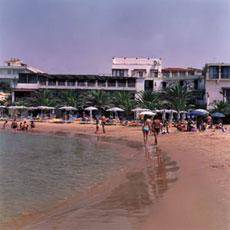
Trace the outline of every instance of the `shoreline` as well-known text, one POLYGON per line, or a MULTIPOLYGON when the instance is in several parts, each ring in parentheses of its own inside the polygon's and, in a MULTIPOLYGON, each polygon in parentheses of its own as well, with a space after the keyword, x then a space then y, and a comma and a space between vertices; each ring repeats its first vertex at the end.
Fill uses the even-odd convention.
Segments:
MULTIPOLYGON (((219 130, 215 132, 201 133, 174 133, 159 137, 159 148, 164 152, 168 153, 173 160, 177 161, 180 168, 177 182, 170 188, 153 208, 150 214, 137 229, 152 229, 153 226, 162 230, 166 229, 176 230, 189 229, 193 230, 226 229, 230 228, 230 217, 226 214, 230 212, 230 137, 229 132, 222 134, 219 130)), ((98 136, 106 139, 117 140, 131 141, 131 145, 136 142, 137 146, 143 146, 141 128, 127 127, 120 126, 106 127, 108 133, 95 135, 94 133, 95 129, 95 125, 62 124, 36 123, 36 127, 33 133, 41 133, 61 135, 68 135, 72 137, 76 135, 83 135, 98 136)), ((150 145, 153 143, 153 138, 151 137, 150 145)), ((72 222, 72 230, 76 223, 72 222)))

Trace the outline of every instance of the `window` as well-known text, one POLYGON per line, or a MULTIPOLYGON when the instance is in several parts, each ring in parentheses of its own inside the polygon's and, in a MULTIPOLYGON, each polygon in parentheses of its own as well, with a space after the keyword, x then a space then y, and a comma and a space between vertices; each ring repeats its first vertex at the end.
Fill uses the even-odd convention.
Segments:
POLYGON ((166 89, 167 85, 167 82, 162 82, 162 88, 165 89, 166 89))
POLYGON ((68 80, 67 82, 67 86, 75 86, 75 81, 73 80, 68 80))
POLYGON ((126 87, 126 80, 118 80, 118 87, 126 87))
POLYGON ((171 77, 170 76, 170 73, 168 72, 163 72, 163 76, 167 78, 171 77))
POLYGON ((96 83, 96 81, 94 80, 89 80, 88 82, 88 86, 91 87, 95 87, 96 83))
POLYGON ((56 84, 56 80, 53 80, 49 79, 48 81, 48 85, 51 86, 55 86, 56 84))
POLYGON ((86 81, 82 80, 79 80, 78 82, 78 86, 82 86, 80 87, 85 86, 86 86, 86 81))
POLYGON ((178 74, 177 72, 173 72, 172 75, 173 78, 175 78, 179 75, 178 74))
POLYGON ((138 74, 139 77, 143 77, 144 74, 143 71, 139 71, 138 74))
POLYGON ((223 89, 223 93, 224 99, 225 101, 229 101, 230 103, 230 89, 223 89))
POLYGON ((182 80, 179 82, 180 86, 184 86, 184 81, 182 80))
POLYGON ((46 85, 46 79, 44 77, 40 77, 39 80, 39 84, 42 85, 46 85))
POLYGON ((9 69, 7 69, 7 74, 11 74, 13 72, 9 69))
POLYGON ((58 82, 58 86, 65 86, 65 80, 59 80, 58 82))
POLYGON ((222 66, 221 69, 221 78, 224 79, 230 79, 230 66, 222 66))
POLYGON ((135 79, 128 79, 128 87, 133 88, 135 87, 135 79))
POLYGON ((218 79, 219 77, 219 67, 217 66, 210 66, 209 69, 209 78, 212 79, 218 79))
POLYGON ((108 87, 116 87, 116 80, 108 80, 108 87))
POLYGON ((188 74, 193 76, 194 74, 195 76, 195 71, 191 70, 189 70, 188 74))
POLYGON ((36 84, 38 81, 38 79, 36 75, 29 75, 28 78, 28 83, 32 84, 36 84))
POLYGON ((194 80, 194 89, 197 90, 198 88, 198 79, 194 80))
POLYGON ((27 75, 19 75, 19 78, 18 83, 28 83, 27 80, 27 75))
POLYGON ((116 76, 121 77, 128 76, 128 69, 112 69, 112 76, 116 76))
POLYGON ((98 80, 98 87, 106 87, 106 81, 104 80, 98 80))

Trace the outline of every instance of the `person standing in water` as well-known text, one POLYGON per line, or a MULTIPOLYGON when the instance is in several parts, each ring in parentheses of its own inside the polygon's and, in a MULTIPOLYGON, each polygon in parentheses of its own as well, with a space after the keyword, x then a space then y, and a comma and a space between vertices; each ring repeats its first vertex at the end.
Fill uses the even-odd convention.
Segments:
POLYGON ((158 135, 160 132, 161 126, 161 122, 159 118, 158 118, 154 119, 154 120, 152 124, 152 130, 154 135, 155 141, 155 145, 159 144, 158 143, 158 135))
POLYGON ((144 144, 146 144, 148 140, 148 137, 150 132, 151 124, 151 120, 149 119, 145 119, 142 127, 143 136, 144 140, 144 144))

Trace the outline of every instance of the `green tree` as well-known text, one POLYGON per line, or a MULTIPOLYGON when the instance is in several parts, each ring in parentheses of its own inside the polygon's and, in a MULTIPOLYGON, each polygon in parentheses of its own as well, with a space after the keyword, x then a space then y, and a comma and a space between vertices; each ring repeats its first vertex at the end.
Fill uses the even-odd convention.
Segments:
POLYGON ((106 92, 101 90, 95 91, 97 90, 92 90, 86 97, 86 105, 95 106, 99 109, 101 110, 105 110, 107 108, 111 105, 111 99, 110 95, 106 92))
POLYGON ((113 105, 114 105, 123 109, 125 113, 126 117, 127 116, 131 114, 131 110, 134 108, 136 103, 134 99, 133 98, 132 94, 130 92, 120 91, 122 92, 118 92, 114 93, 113 97, 112 98, 113 105))
POLYGON ((213 112, 220 112, 226 115, 230 115, 230 102, 226 101, 227 102, 221 101, 217 101, 214 103, 214 107, 212 111, 213 112))
POLYGON ((163 93, 163 97, 169 104, 171 108, 177 111, 180 111, 185 110, 192 106, 193 105, 189 103, 192 99, 192 92, 189 92, 186 87, 181 86, 177 84, 171 87, 168 87, 163 93))
POLYGON ((29 100, 30 100, 28 104, 30 104, 32 106, 52 106, 54 107, 60 104, 60 98, 54 96, 54 92, 53 92, 50 90, 44 89, 46 90, 41 90, 34 92, 32 96, 29 100))
POLYGON ((136 101, 137 99, 137 103, 140 107, 152 110, 154 110, 162 107, 163 101, 161 99, 161 94, 159 92, 149 91, 143 91, 137 94, 137 96, 136 101))
POLYGON ((85 98, 83 94, 80 93, 73 90, 69 91, 68 89, 68 91, 64 91, 59 95, 60 99, 61 106, 71 106, 79 109, 83 109, 85 101, 84 98, 85 98))

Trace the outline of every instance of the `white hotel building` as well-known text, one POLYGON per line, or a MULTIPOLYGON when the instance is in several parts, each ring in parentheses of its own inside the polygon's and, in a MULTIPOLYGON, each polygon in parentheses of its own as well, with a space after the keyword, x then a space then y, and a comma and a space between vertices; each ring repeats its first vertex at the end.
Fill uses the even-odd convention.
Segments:
POLYGON ((205 65, 204 70, 205 81, 206 97, 207 108, 212 108, 215 101, 230 101, 230 64, 224 63, 209 63, 205 65))
POLYGON ((19 97, 30 96, 31 92, 41 89, 62 90, 77 90, 75 91, 90 90, 119 91, 128 91, 134 95, 139 92, 144 90, 159 91, 164 89, 176 83, 186 87, 197 94, 196 103, 200 105, 207 103, 208 109, 215 100, 230 100, 230 64, 216 63, 206 64, 204 70, 193 68, 162 68, 162 60, 157 58, 120 58, 116 57, 112 59, 112 71, 111 75, 79 75, 67 74, 48 74, 34 68, 28 66, 17 59, 13 59, 9 62, 7 62, 7 66, 0 67, 0 81, 10 81, 13 90, 12 97, 13 101, 19 97))

